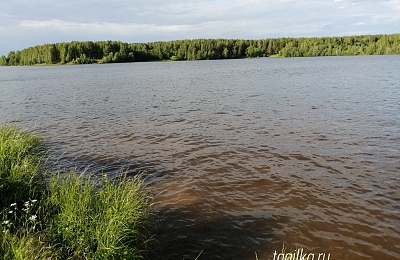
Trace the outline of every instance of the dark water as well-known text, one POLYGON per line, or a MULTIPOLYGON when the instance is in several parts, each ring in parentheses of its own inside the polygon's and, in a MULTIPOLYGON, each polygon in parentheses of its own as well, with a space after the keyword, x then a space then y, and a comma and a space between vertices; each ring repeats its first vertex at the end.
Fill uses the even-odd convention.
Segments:
POLYGON ((67 167, 92 165, 91 170, 117 175, 122 166, 133 175, 146 168, 150 187, 157 198, 157 212, 163 218, 158 222, 156 252, 161 259, 193 259, 202 251, 201 259, 256 259, 273 259, 273 252, 281 249, 283 241, 290 247, 302 247, 311 252, 331 254, 331 259, 400 259, 400 56, 362 56, 358 57, 333 57, 141 63, 102 65, 28 67, 0 67, 0 121, 18 119, 20 126, 33 127, 47 137, 52 147, 51 156, 67 167))

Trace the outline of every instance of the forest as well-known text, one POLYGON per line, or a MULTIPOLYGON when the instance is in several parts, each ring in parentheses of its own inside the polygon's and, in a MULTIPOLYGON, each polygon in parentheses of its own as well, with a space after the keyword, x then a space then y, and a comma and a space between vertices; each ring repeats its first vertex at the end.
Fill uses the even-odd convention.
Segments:
POLYGON ((6 56, 0 57, 0 66, 17 66, 63 64, 119 63, 124 62, 158 61, 169 60, 175 61, 184 60, 227 59, 253 58, 260 57, 300 57, 323 56, 368 55, 387 55, 400 54, 400 33, 391 35, 371 35, 336 37, 306 38, 277 38, 254 40, 228 39, 202 39, 170 41, 166 42, 136 43, 125 43, 118 41, 107 41, 91 42, 93 41, 48 44, 32 47, 18 51, 12 51, 6 56))

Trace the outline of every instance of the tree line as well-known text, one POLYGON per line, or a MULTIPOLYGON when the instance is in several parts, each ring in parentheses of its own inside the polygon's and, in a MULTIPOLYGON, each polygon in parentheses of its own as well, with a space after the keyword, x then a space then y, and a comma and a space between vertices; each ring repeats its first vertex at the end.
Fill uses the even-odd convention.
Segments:
POLYGON ((0 57, 0 65, 7 66, 16 66, 50 64, 75 64, 108 63, 172 60, 230 59, 264 57, 299 57, 322 56, 369 55, 377 55, 400 54, 400 33, 390 35, 372 35, 337 37, 307 38, 281 38, 254 40, 228 39, 205 39, 183 40, 163 42, 139 43, 124 43, 119 41, 81 42, 75 41, 68 43, 47 44, 28 48, 20 51, 12 51, 6 56, 0 57))

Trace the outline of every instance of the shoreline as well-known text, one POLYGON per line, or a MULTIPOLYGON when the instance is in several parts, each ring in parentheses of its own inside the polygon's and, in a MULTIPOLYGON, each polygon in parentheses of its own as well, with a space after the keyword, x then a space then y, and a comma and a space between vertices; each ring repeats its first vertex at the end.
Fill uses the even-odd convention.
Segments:
POLYGON ((46 65, 120 63, 129 62, 160 61, 207 60, 229 59, 262 58, 299 57, 336 56, 371 55, 400 55, 400 33, 391 35, 370 35, 335 37, 303 38, 281 38, 252 40, 230 39, 204 39, 182 40, 164 42, 138 43, 127 43, 116 41, 81 42, 77 41, 49 44, 27 48, 20 51, 12 51, 6 56, 0 56, 0 66, 21 66, 46 65))
POLYGON ((153 197, 144 184, 144 173, 132 178, 123 175, 111 180, 105 177, 99 187, 92 181, 90 173, 83 172, 49 173, 45 166, 46 159, 43 155, 48 150, 44 146, 44 139, 40 136, 25 130, 20 130, 16 126, 5 123, 0 126, 0 166, 1 174, 0 183, 1 207, 0 258, 9 259, 19 258, 28 259, 47 259, 76 257, 80 259, 100 259, 116 258, 135 259, 140 258, 151 252, 148 248, 148 244, 153 241, 153 235, 148 232, 146 226, 151 225, 153 202, 153 197), (46 174, 51 176, 49 182, 45 183, 44 178, 46 174))

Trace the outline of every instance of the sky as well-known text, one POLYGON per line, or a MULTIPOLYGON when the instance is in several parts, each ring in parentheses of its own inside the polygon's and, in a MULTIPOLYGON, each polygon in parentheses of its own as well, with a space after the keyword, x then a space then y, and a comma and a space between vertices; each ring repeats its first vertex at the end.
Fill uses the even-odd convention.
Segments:
POLYGON ((29 47, 49 43, 80 41, 98 41, 113 40, 131 43, 206 38, 246 39, 259 39, 289 37, 322 37, 400 33, 400 0, 106 0, 0 0, 0 56, 29 47))

